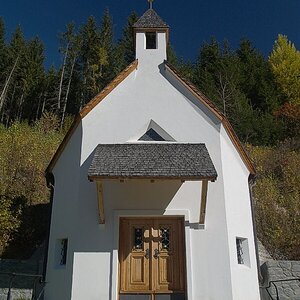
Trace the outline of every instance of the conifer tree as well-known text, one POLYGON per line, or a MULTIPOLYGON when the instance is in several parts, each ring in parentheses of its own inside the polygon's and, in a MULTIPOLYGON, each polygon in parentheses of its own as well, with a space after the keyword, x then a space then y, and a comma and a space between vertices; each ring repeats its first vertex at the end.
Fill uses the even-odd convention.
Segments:
POLYGON ((27 43, 25 52, 24 57, 24 69, 22 81, 23 85, 24 99, 23 108, 21 104, 19 110, 19 114, 18 119, 22 119, 22 114, 24 113, 27 119, 31 120, 35 119, 35 113, 37 109, 39 100, 42 95, 42 85, 44 78, 44 47, 42 42, 37 37, 27 43))
POLYGON ((240 87, 250 101, 253 107, 256 108, 262 109, 271 113, 275 110, 278 109, 280 98, 269 63, 258 50, 254 48, 249 40, 243 39, 240 44, 236 52, 238 56, 241 63, 241 70, 240 87))
POLYGON ((57 99, 58 87, 57 83, 59 82, 59 74, 53 65, 52 65, 46 73, 44 78, 43 87, 43 91, 41 104, 38 111, 38 115, 41 117, 46 111, 50 111, 52 112, 57 111, 57 99))
POLYGON ((0 59, 0 90, 3 85, 4 85, 6 69, 7 65, 7 49, 5 41, 5 25, 3 20, 0 16, 0 59))
POLYGON ((80 31, 81 42, 82 40, 80 55, 80 60, 82 76, 82 87, 80 103, 80 108, 92 98, 97 93, 98 89, 95 90, 96 75, 93 69, 93 65, 94 65, 98 55, 98 51, 101 46, 100 32, 96 22, 95 18, 91 16, 83 26, 80 31))
POLYGON ((124 26, 122 36, 118 43, 116 51, 117 59, 118 62, 115 67, 115 72, 118 73, 122 70, 135 59, 134 36, 133 24, 138 20, 138 16, 137 16, 136 12, 132 12, 130 16, 128 17, 126 25, 124 26))
POLYGON ((7 67, 8 71, 6 75, 5 82, 0 94, 0 105, 1 121, 4 122, 4 119, 9 120, 10 116, 5 110, 5 106, 13 107, 15 101, 19 102, 23 102, 22 83, 22 76, 21 74, 23 70, 22 65, 26 47, 26 44, 21 27, 19 25, 15 31, 13 35, 9 46, 8 47, 8 60, 7 67), (10 103, 6 104, 8 98, 10 103))
POLYGON ((113 66, 115 58, 114 52, 113 37, 113 22, 108 10, 106 10, 102 18, 100 28, 100 44, 97 50, 96 48, 97 54, 94 67, 96 74, 96 78, 97 78, 95 90, 98 92, 108 83, 113 79, 115 75, 113 66))

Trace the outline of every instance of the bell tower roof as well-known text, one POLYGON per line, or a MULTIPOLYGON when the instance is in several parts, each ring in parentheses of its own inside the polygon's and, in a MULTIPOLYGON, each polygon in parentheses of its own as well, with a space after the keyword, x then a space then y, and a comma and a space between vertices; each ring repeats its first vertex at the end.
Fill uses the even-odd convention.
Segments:
POLYGON ((140 18, 133 26, 134 29, 142 29, 161 28, 168 29, 169 27, 155 11, 153 8, 149 8, 140 18))

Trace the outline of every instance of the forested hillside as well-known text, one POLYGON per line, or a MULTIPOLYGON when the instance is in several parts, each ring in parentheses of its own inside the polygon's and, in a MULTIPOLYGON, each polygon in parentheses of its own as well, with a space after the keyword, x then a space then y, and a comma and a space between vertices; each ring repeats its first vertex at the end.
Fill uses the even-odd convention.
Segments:
MULTIPOLYGON (((19 26, 9 38, 5 33, 5 22, 0 18, 0 236, 0 251, 4 257, 28 257, 36 244, 43 241, 47 223, 47 205, 49 193, 45 185, 44 171, 76 113, 123 69, 134 60, 134 41, 131 26, 138 18, 134 12, 129 17, 120 40, 115 40, 113 30, 113 21, 107 10, 99 22, 92 16, 79 28, 74 24, 68 24, 63 32, 59 35, 61 60, 61 66, 46 69, 44 65, 45 51, 42 41, 38 38, 26 40, 19 26), (18 252, 20 246, 28 249, 22 253, 18 252)), ((299 165, 300 103, 300 53, 286 36, 279 35, 268 57, 264 57, 247 39, 242 39, 237 49, 233 49, 227 41, 218 42, 213 38, 199 46, 199 54, 195 61, 187 61, 183 58, 178 58, 170 45, 168 51, 168 59, 181 73, 213 101, 220 111, 228 117, 242 142, 246 145, 252 159, 257 167, 258 175, 257 182, 254 192, 257 214, 256 218, 259 237, 273 255, 281 258, 300 259, 300 169, 299 165)))

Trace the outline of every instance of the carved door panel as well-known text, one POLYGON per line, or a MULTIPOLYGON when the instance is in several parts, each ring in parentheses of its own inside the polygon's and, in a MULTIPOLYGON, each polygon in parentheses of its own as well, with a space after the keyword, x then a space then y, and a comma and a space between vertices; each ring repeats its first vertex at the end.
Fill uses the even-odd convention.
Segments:
POLYGON ((152 218, 146 218, 142 219, 138 218, 121 218, 120 223, 119 258, 120 266, 120 294, 124 294, 119 299, 127 298, 124 296, 131 293, 151 295, 150 299, 155 299, 160 294, 170 294, 172 293, 184 295, 185 291, 185 285, 184 238, 184 232, 183 219, 172 217, 152 218))
POLYGON ((120 228, 120 241, 121 283, 121 291, 128 292, 148 291, 151 289, 149 276, 150 274, 150 238, 149 240, 152 223, 151 220, 129 219, 121 219, 120 228))
POLYGON ((184 292, 185 288, 184 250, 183 229, 182 219, 155 219, 152 230, 153 239, 152 240, 153 254, 152 267, 156 293, 167 292, 184 292))

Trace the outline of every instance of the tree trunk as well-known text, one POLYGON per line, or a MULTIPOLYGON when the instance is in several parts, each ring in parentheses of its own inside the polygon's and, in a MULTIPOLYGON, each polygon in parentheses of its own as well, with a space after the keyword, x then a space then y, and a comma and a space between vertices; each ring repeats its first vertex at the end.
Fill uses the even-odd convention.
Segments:
POLYGON ((81 111, 84 104, 85 92, 86 85, 87 81, 86 76, 84 76, 83 84, 83 88, 81 94, 80 104, 79 111, 81 111))
MULTIPOLYGON (((3 107, 2 111, 1 122, 2 124, 4 122, 5 108, 4 110, 5 106, 4 108, 5 102, 6 101, 4 101, 6 97, 7 91, 5 91, 3 95, 3 99, 2 97, 3 100, 3 104, 2 109, 3 107)), ((1 113, 1 108, 0 111, 1 113)))
POLYGON ((61 102, 62 88, 64 76, 66 64, 67 57, 68 55, 69 45, 68 43, 66 50, 66 52, 64 58, 62 70, 60 81, 59 89, 58 100, 57 107, 58 111, 60 110, 61 106, 61 102))
POLYGON ((35 120, 38 120, 39 113, 41 101, 42 95, 43 97, 43 92, 42 92, 39 97, 38 104, 36 112, 35 120))
POLYGON ((18 56, 9 75, 6 81, 3 89, 0 96, 0 111, 2 110, 5 100, 6 92, 9 86, 10 82, 12 78, 12 76, 17 65, 19 58, 19 56, 18 56))
POLYGON ((76 57, 75 57, 72 62, 72 64, 69 78, 66 94, 63 108, 61 120, 60 128, 62 128, 64 122, 66 109, 68 100, 69 90, 70 92, 70 87, 72 79, 72 75, 73 75, 74 68, 76 61, 76 57))
POLYGON ((17 84, 15 82, 12 94, 10 101, 10 105, 7 110, 8 111, 7 116, 7 124, 8 124, 10 119, 13 119, 14 116, 12 115, 14 102, 15 97, 16 89, 17 84))
POLYGON ((22 112, 22 108, 24 97, 24 90, 23 92, 20 99, 18 111, 17 120, 20 121, 21 119, 22 112))
POLYGON ((42 107, 41 111, 41 115, 43 115, 45 107, 46 97, 46 95, 44 95, 42 107))

